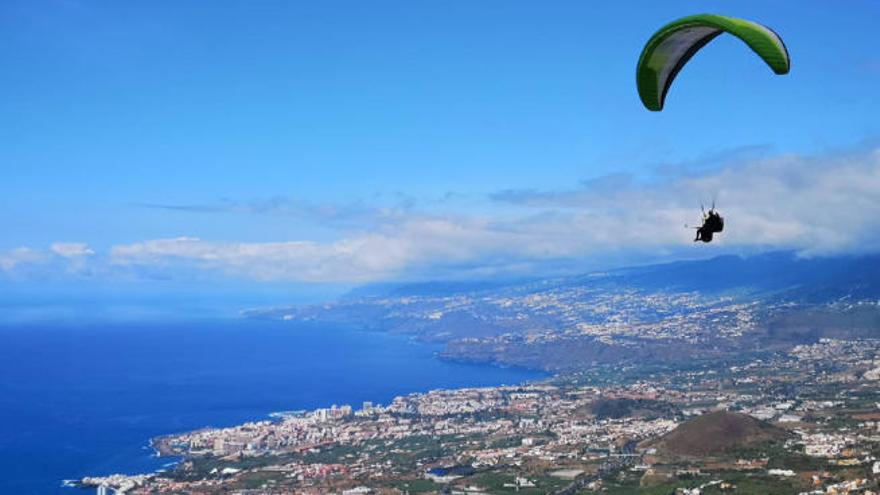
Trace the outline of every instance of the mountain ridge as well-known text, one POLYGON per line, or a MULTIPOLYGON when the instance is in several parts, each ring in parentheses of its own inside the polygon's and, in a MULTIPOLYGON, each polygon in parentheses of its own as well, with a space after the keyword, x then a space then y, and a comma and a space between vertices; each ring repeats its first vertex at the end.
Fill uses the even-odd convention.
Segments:
POLYGON ((616 282, 620 283, 637 284, 642 287, 688 290, 721 291, 747 286, 768 291, 775 291, 810 284, 839 284, 845 282, 861 282, 872 287, 873 294, 880 295, 880 254, 801 257, 795 251, 772 251, 753 255, 728 254, 694 260, 682 260, 591 271, 576 275, 543 277, 538 276, 496 280, 451 280, 368 284, 351 290, 342 298, 446 295, 478 293, 519 286, 556 284, 563 285, 616 282))
POLYGON ((442 358, 455 360, 544 369, 556 372, 578 369, 595 364, 629 362, 665 362, 684 359, 710 359, 763 349, 778 350, 823 338, 876 337, 880 331, 880 255, 803 258, 789 252, 774 252, 745 257, 733 256, 632 267, 568 277, 490 282, 445 282, 377 287, 368 296, 344 298, 319 305, 283 307, 249 311, 245 316, 340 325, 407 335, 420 340, 443 343, 442 358))

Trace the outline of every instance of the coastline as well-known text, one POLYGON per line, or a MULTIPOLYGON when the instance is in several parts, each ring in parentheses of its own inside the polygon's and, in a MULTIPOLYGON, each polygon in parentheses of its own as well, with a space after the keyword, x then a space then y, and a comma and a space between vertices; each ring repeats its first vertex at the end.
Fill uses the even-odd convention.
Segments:
POLYGON ((169 435, 164 435, 150 439, 149 445, 154 451, 157 457, 169 457, 176 456, 173 449, 170 444, 169 435))
MULTIPOLYGON (((383 353, 388 353, 388 347, 398 348, 390 354, 406 356, 407 360, 419 363, 413 368, 428 376, 433 376, 404 389, 398 384, 390 383, 397 389, 391 396, 380 393, 364 398, 384 402, 389 401, 396 397, 438 389, 457 389, 478 386, 495 386, 519 384, 547 378, 549 373, 490 363, 463 363, 445 359, 437 351, 436 343, 425 342, 404 335, 350 328, 342 329, 340 334, 329 332, 327 326, 320 329, 312 327, 310 332, 297 332, 286 324, 279 328, 286 334, 333 340, 342 336, 342 341, 333 344, 339 346, 354 336, 355 340, 369 341, 367 347, 381 348, 383 353), (451 365, 460 378, 449 377, 437 383, 436 377, 445 374, 424 372, 429 369, 448 370, 451 365)), ((293 398, 291 402, 277 407, 249 414, 237 420, 206 423, 233 426, 248 422, 273 421, 291 414, 291 406, 296 409, 293 413, 300 414, 337 403, 352 402, 358 404, 361 399, 351 396, 349 390, 355 390, 359 387, 339 387, 334 394, 320 393, 323 398, 318 404, 311 404, 304 408, 296 406, 306 405, 293 398)), ((203 426, 195 429, 179 428, 169 428, 157 435, 145 439, 153 457, 163 459, 180 458, 175 465, 187 460, 170 444, 170 438, 179 432, 190 432, 211 429, 203 426)), ((134 473, 127 476, 143 476, 147 473, 152 476, 173 468, 166 464, 149 470, 127 469, 110 469, 103 472, 134 473)), ((237 322, 252 336, 252 320, 237 322)), ((273 330, 280 327, 274 322, 261 322, 256 324, 273 330)), ((382 382, 382 374, 372 381, 382 382)), ((385 359, 380 354, 370 359, 385 359)), ((363 348, 363 345, 351 345, 351 348, 363 348)), ((86 474, 95 474, 94 470, 86 474)))
MULTIPOLYGON (((273 412, 266 415, 269 419, 255 420, 232 426, 216 428, 203 428, 180 433, 158 436, 149 441, 158 458, 175 457, 179 459, 163 465, 163 468, 148 473, 128 474, 115 474, 104 476, 87 476, 78 481, 64 480, 63 486, 80 488, 105 486, 126 491, 133 488, 145 486, 154 481, 169 481, 159 476, 168 471, 165 467, 175 467, 208 458, 220 461, 238 461, 250 457, 261 457, 267 453, 247 453, 243 451, 218 453, 215 440, 213 449, 197 452, 192 449, 192 437, 209 436, 238 431, 252 431, 260 427, 283 427, 287 422, 302 423, 314 423, 347 421, 356 418, 367 419, 386 414, 410 415, 413 402, 436 394, 447 395, 497 393, 498 391, 533 390, 556 387, 547 383, 551 376, 536 380, 524 380, 519 383, 476 387, 441 388, 395 396, 388 405, 365 403, 363 409, 355 411, 350 405, 344 404, 340 406, 334 404, 329 408, 320 408, 313 410, 299 410, 292 414, 288 411, 273 412), (174 445, 187 446, 178 448, 174 445)), ((333 438, 280 450, 270 455, 301 453, 339 444, 339 439, 333 438)), ((222 473, 236 474, 242 470, 238 468, 223 468, 222 473)), ((482 410, 478 407, 471 412, 478 413, 482 410)))

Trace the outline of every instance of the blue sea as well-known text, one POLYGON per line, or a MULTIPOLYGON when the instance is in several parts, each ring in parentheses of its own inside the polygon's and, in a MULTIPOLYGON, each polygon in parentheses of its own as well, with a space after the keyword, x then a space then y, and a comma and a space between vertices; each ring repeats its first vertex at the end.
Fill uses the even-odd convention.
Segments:
POLYGON ((296 325, 283 322, 229 318, 196 320, 152 320, 148 322, 24 323, 0 324, 0 493, 74 495, 78 490, 61 487, 61 481, 89 475, 148 472, 161 468, 169 459, 157 459, 147 447, 150 437, 208 426, 225 426, 262 418, 274 411, 318 408, 337 404, 386 403, 396 395, 433 389, 511 384, 542 377, 538 372, 444 362, 435 357, 439 347, 409 340, 405 337, 351 329, 296 325))

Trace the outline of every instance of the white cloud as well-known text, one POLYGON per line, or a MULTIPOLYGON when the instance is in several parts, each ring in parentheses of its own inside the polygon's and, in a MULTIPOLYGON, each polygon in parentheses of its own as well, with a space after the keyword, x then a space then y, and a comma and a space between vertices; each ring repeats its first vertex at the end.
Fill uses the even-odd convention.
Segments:
POLYGON ((189 237, 153 240, 131 244, 115 246, 111 251, 111 260, 115 265, 172 267, 181 264, 194 263, 198 268, 223 271, 229 274, 261 280, 291 280, 315 282, 336 281, 364 281, 388 276, 405 264, 393 244, 378 236, 364 236, 353 239, 347 239, 327 244, 303 241, 259 243, 211 242, 189 237))
MULTIPOLYGON (((587 260, 623 263, 673 255, 707 256, 722 252, 791 249, 806 255, 880 251, 880 150, 864 152, 812 157, 782 156, 702 171, 702 175, 673 177, 650 183, 622 176, 586 182, 573 189, 561 191, 508 191, 491 196, 492 202, 479 213, 472 209, 451 213, 401 212, 389 220, 345 232, 337 241, 321 242, 306 239, 277 242, 242 242, 207 240, 191 237, 149 240, 114 246, 107 256, 100 256, 83 243, 57 243, 50 246, 55 259, 64 261, 69 272, 76 272, 88 256, 91 273, 184 277, 196 272, 266 281, 333 282, 353 283, 405 277, 459 276, 489 276, 499 273, 539 273, 558 269, 581 270, 587 260), (710 245, 692 244, 693 230, 684 228, 684 223, 699 221, 699 202, 715 196, 726 219, 726 230, 710 245)), ((43 253, 25 248, 0 254, 0 267, 7 271, 22 264, 45 262, 43 253)))
POLYGON ((794 249, 806 254, 874 251, 880 248, 880 157, 880 149, 867 152, 815 157, 782 156, 724 168, 693 178, 683 177, 650 185, 619 181, 619 187, 599 188, 594 187, 554 192, 510 191, 494 196, 496 200, 534 210, 568 212, 573 224, 596 232, 590 236, 591 243, 614 245, 606 234, 617 233, 625 245, 652 245, 674 243, 682 239, 681 224, 699 220, 698 203, 716 196, 720 210, 727 216, 726 231, 717 238, 718 243, 729 246, 765 246, 780 249, 794 249))
POLYGON ((44 259, 44 255, 37 251, 26 247, 21 247, 4 252, 0 252, 0 270, 6 271, 10 271, 18 266, 27 264, 38 263, 44 259))
POLYGON ((26 273, 33 275, 39 272, 43 274, 62 271, 69 272, 80 272, 85 268, 87 258, 96 254, 93 250, 83 243, 70 243, 60 242, 51 244, 48 250, 28 247, 21 247, 4 252, 0 252, 0 271, 11 274, 15 272, 26 273))
POLYGON ((95 253, 87 244, 81 243, 55 243, 51 245, 50 250, 55 254, 64 258, 77 258, 94 255, 95 253))
POLYGON ((511 205, 495 215, 429 215, 412 213, 368 233, 353 233, 332 243, 303 241, 256 243, 217 242, 188 238, 154 240, 114 247, 110 258, 119 265, 162 266, 179 263, 261 280, 360 282, 428 271, 440 265, 451 271, 532 270, 546 263, 614 255, 619 251, 653 253, 692 249, 700 253, 716 252, 720 248, 745 248, 794 249, 806 254, 872 251, 880 247, 880 150, 865 153, 819 157, 783 156, 715 170, 696 177, 684 177, 646 185, 623 177, 594 181, 571 191, 521 191, 496 194, 494 200, 511 205), (727 220, 727 230, 710 246, 691 246, 693 231, 684 228, 684 223, 698 221, 700 197, 706 199, 716 195, 727 220))

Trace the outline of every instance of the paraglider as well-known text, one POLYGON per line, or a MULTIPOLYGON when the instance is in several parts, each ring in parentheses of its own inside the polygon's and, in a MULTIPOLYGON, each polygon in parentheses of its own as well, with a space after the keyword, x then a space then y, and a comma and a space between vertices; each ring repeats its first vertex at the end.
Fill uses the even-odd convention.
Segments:
POLYGON ((724 227, 724 218, 716 211, 714 203, 708 212, 706 212, 701 205, 701 209, 703 213, 702 226, 697 228, 694 242, 698 242, 701 241, 705 243, 712 242, 714 234, 722 232, 724 227))
POLYGON ((778 75, 789 73, 790 61, 785 44, 779 36, 769 28, 757 23, 741 19, 710 14, 701 14, 678 19, 664 26, 651 37, 643 49, 637 67, 637 85, 640 98, 646 108, 653 111, 659 111, 663 109, 666 96, 674 79, 687 62, 703 47, 715 38, 725 32, 737 37, 747 44, 778 75))

